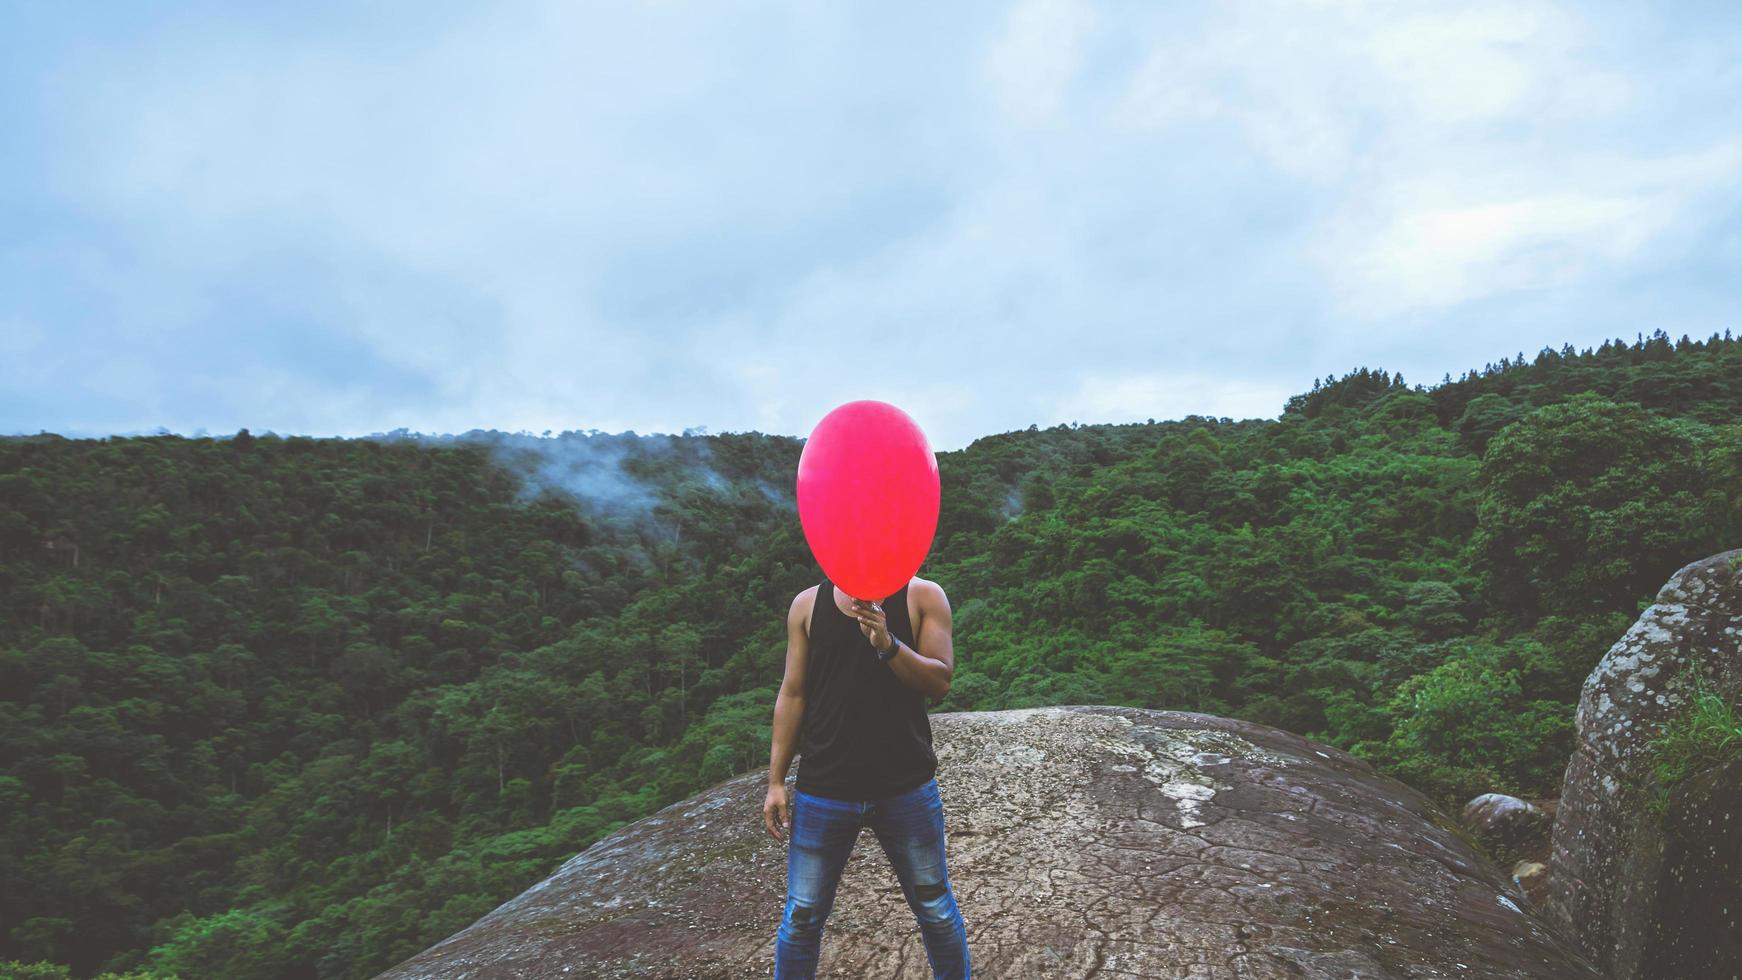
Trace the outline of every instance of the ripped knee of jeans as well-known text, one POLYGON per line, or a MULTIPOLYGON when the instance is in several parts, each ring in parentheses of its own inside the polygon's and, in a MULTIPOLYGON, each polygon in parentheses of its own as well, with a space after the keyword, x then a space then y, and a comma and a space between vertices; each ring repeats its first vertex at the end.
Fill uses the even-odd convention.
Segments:
POLYGON ((819 933, 829 910, 794 901, 788 908, 785 924, 792 932, 800 934, 819 933))
POLYGON ((947 881, 931 883, 916 883, 913 890, 919 916, 923 921, 931 923, 944 923, 953 918, 947 881))

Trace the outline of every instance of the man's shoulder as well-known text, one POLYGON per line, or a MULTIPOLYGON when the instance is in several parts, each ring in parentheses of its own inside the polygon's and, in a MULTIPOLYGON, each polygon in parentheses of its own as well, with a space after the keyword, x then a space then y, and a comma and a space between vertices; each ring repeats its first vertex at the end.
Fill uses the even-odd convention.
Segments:
POLYGON ((807 612, 818 593, 820 586, 813 584, 798 592, 791 601, 789 605, 789 613, 800 614, 807 612))
POLYGON ((910 591, 921 594, 943 597, 945 592, 940 585, 934 581, 917 576, 910 578, 909 587, 910 591))
POLYGON ((934 581, 915 576, 909 581, 908 590, 922 616, 929 610, 942 610, 949 608, 949 600, 942 587, 934 581))
POLYGON ((810 633, 815 602, 821 585, 813 584, 797 593, 789 605, 788 616, 789 623, 796 621, 803 624, 806 634, 810 633))

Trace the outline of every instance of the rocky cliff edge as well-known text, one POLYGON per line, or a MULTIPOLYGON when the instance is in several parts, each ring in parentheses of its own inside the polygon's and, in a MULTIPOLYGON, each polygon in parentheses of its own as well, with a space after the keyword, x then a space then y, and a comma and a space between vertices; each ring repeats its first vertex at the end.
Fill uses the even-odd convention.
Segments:
MULTIPOLYGON (((1547 920, 1530 910, 1510 879, 1461 837, 1453 820, 1416 792, 1345 753, 1269 727, 1199 714, 1111 707, 1067 707, 933 715, 952 883, 967 926, 976 975, 985 977, 1406 978, 1596 978, 1600 976, 1547 920)), ((759 814, 766 774, 749 772, 625 827, 565 863, 556 873, 460 932, 383 975, 394 978, 549 976, 687 978, 769 976, 785 893, 786 845, 768 836, 759 814)), ((867 830, 848 863, 825 934, 821 975, 878 978, 929 977, 917 928, 886 859, 867 830)))

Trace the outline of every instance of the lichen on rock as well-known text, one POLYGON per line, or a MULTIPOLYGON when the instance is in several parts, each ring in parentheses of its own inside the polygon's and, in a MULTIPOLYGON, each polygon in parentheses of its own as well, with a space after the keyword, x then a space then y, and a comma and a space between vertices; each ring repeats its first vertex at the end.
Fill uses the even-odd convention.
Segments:
MULTIPOLYGON (((1695 876, 1707 889, 1696 896, 1692 878, 1676 871, 1674 854, 1708 849, 1688 826, 1687 809, 1697 806, 1718 835, 1736 795, 1672 796, 1667 814, 1651 804, 1656 796, 1654 739, 1662 726, 1688 710, 1695 684, 1702 684, 1733 704, 1742 696, 1742 549, 1691 563, 1676 572, 1624 636, 1603 657, 1584 683, 1575 722, 1575 747, 1565 775, 1553 831, 1548 910, 1573 933, 1584 951, 1617 980, 1737 975, 1742 972, 1742 937, 1734 915, 1713 924, 1685 912, 1690 907, 1730 908, 1742 914, 1742 880, 1695 876), (1687 972, 1688 956, 1701 956, 1696 972, 1687 972)), ((1721 858, 1724 846, 1713 841, 1709 849, 1721 858)))

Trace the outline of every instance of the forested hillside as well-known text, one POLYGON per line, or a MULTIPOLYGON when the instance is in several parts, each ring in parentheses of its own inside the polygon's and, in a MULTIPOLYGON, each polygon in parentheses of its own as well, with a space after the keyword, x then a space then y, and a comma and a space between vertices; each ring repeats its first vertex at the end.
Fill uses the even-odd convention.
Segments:
MULTIPOLYGON (((356 441, 242 434, 226 438, 0 439, 0 873, 0 959, 195 977, 366 977, 461 928, 612 829, 732 774, 765 765, 789 600, 821 576, 803 541, 791 491, 802 440, 758 434, 389 435, 356 441)), ((1349 749, 1448 803, 1488 790, 1541 795, 1558 789, 1579 682, 1672 570, 1742 539, 1742 339, 1673 342, 1663 333, 1584 351, 1546 349, 1427 387, 1366 368, 1312 385, 1275 420, 1210 419, 1015 430, 940 456, 944 511, 925 575, 952 598, 958 672, 944 710, 1101 703, 1206 711, 1273 724, 1349 749)))

